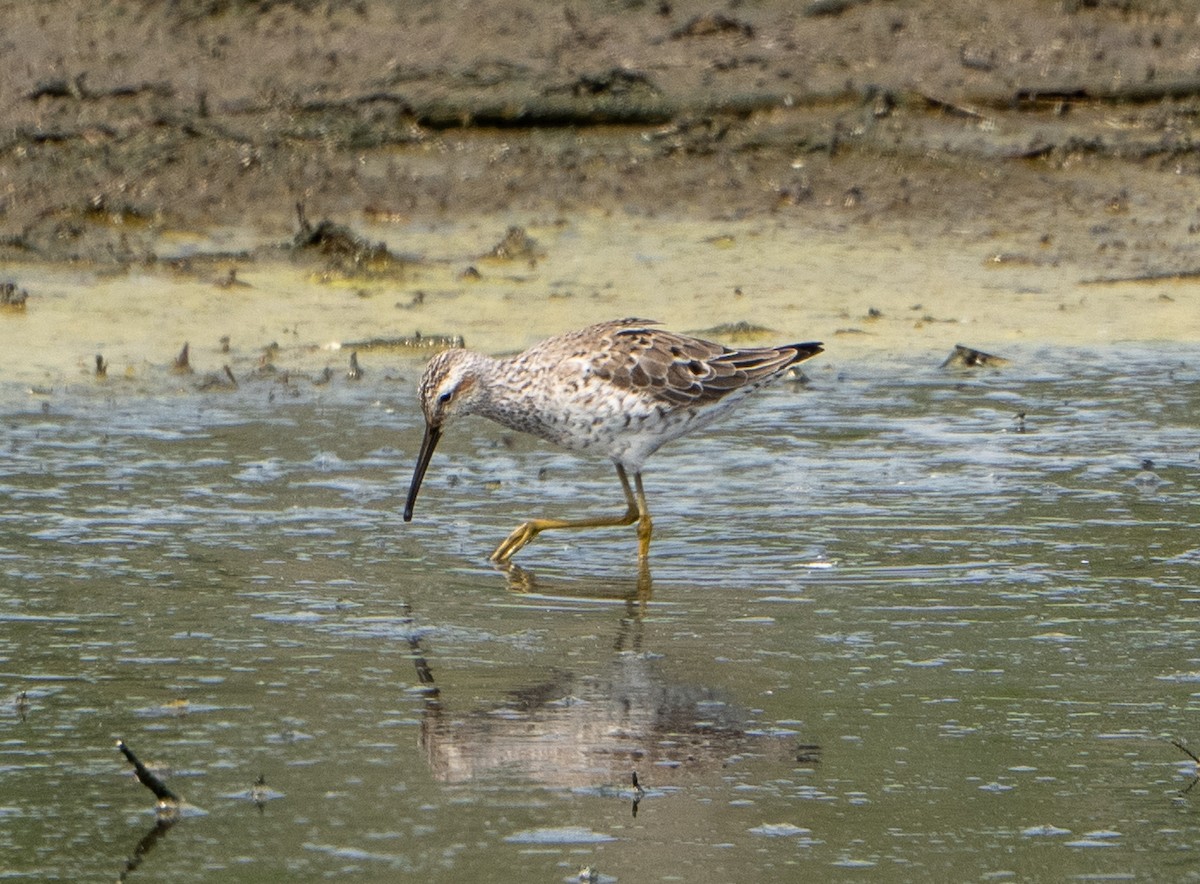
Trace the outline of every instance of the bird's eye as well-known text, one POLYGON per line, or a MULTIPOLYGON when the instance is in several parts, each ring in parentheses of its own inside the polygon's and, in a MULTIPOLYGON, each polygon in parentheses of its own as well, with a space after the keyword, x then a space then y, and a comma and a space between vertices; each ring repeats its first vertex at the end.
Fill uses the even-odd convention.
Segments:
POLYGON ((447 391, 438 396, 437 401, 441 404, 446 404, 451 400, 452 396, 452 391, 447 391))

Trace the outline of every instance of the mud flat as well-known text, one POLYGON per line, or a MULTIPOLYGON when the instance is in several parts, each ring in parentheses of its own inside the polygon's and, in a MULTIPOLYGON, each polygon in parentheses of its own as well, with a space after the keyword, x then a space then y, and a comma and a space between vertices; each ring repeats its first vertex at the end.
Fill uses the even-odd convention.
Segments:
POLYGON ((1024 342, 1097 346, 1116 341, 1194 341, 1200 331, 1190 300, 1199 273, 1196 120, 1200 107, 1200 23, 1186 2, 957 4, 949 13, 938 3, 576 4, 560 9, 500 1, 458 9, 365 2, 94 4, 66 1, 50 9, 6 1, 0 71, 0 278, 28 297, 0 313, 5 377, 40 385, 87 377, 98 354, 125 375, 168 364, 184 341, 242 371, 274 344, 297 371, 343 366, 338 344, 446 333, 488 350, 514 349, 546 334, 612 315, 646 315, 687 330, 762 328, 764 338, 824 338, 833 360, 865 349, 946 351, 957 341, 987 348, 1024 342), (528 250, 502 248, 512 227, 529 240, 528 250))

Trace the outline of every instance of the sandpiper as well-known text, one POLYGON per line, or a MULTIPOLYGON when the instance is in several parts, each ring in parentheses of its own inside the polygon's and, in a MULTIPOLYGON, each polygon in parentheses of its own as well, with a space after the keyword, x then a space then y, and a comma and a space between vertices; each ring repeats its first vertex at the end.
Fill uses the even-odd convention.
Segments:
POLYGON ((574 451, 603 453, 614 462, 627 505, 624 514, 580 519, 530 519, 514 530, 491 554, 491 561, 503 564, 545 529, 638 525, 639 555, 643 562, 648 554, 652 528, 640 472, 646 459, 665 443, 712 423, 752 392, 779 377, 790 367, 823 351, 820 343, 810 342, 767 348, 737 349, 656 328, 657 323, 640 319, 624 319, 601 323, 545 340, 511 359, 498 359, 460 348, 446 350, 431 358, 418 387, 426 424, 404 511, 404 521, 410 521, 421 482, 445 426, 460 415, 479 414, 514 430, 529 433, 574 451))

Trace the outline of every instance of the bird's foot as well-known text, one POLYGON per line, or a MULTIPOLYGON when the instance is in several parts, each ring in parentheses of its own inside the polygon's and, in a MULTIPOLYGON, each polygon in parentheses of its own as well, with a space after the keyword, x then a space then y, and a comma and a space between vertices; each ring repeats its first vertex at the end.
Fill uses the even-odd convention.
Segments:
POLYGON ((509 563, 513 555, 534 539, 544 526, 539 520, 532 520, 522 524, 509 534, 507 538, 498 545, 489 558, 493 563, 504 565, 509 563))

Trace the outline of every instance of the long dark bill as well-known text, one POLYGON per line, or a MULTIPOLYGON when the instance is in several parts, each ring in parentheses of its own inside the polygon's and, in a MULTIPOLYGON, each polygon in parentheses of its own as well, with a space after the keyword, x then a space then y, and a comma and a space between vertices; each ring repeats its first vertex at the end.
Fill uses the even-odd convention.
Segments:
POLYGON ((425 432, 420 448, 405 506, 403 516, 405 522, 411 521, 415 502, 420 486, 441 434, 441 429, 427 424, 425 432))

